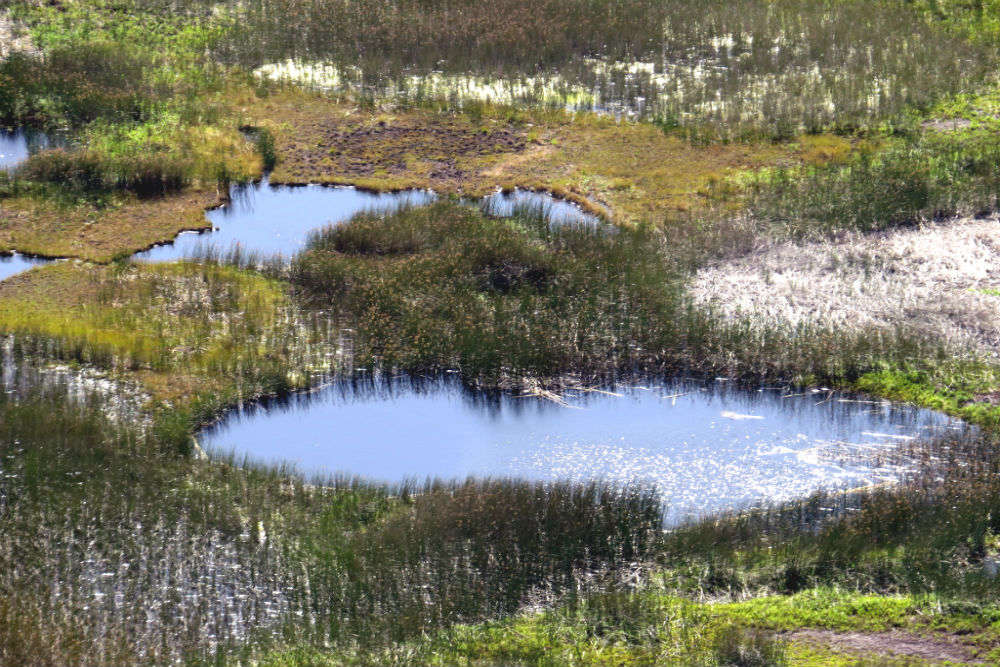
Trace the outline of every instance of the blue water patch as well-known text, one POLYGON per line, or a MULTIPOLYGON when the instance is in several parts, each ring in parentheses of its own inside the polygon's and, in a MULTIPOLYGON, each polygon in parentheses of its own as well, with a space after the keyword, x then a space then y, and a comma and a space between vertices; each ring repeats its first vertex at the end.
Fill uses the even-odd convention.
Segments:
POLYGON ((10 171, 19 165, 32 154, 41 150, 63 146, 67 144, 66 138, 58 134, 52 134, 21 128, 12 130, 0 129, 0 171, 10 171))
POLYGON ((727 383, 661 382, 603 390, 572 390, 551 398, 472 392, 455 380, 416 382, 405 378, 393 381, 338 383, 317 392, 270 405, 242 408, 200 434, 201 444, 212 453, 233 453, 266 463, 290 463, 309 476, 342 473, 390 482, 431 477, 510 476, 540 480, 569 479, 651 483, 663 494, 671 521, 721 510, 801 497, 821 488, 838 489, 895 481, 911 467, 904 448, 917 439, 964 429, 962 423, 934 411, 828 392, 806 392, 795 396, 782 389, 751 390, 729 387, 727 383))
POLYGON ((0 281, 27 270, 37 265, 51 261, 46 259, 27 256, 20 253, 14 253, 10 254, 0 254, 0 281))

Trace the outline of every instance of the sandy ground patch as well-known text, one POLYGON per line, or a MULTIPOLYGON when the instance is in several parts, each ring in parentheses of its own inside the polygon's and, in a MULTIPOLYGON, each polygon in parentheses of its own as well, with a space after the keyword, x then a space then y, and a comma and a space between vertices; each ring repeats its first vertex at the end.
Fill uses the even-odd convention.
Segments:
POLYGON ((784 243, 704 268, 693 281, 691 292, 697 303, 710 305, 729 318, 747 317, 765 326, 819 325, 835 328, 900 328, 934 336, 947 344, 972 345, 992 354, 1000 353, 1000 220, 994 218, 978 220, 966 219, 870 235, 854 235, 841 240, 803 244, 784 243))

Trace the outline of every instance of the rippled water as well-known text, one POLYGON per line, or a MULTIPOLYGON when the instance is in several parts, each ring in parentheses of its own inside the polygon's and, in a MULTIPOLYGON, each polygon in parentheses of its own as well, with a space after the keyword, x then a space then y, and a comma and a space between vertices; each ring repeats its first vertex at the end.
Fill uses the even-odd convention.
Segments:
POLYGON ((234 452, 262 462, 289 462, 306 474, 346 473, 386 481, 431 477, 514 476, 544 480, 571 478, 653 483, 664 493, 671 521, 712 511, 800 497, 820 488, 854 487, 895 480, 908 468, 907 458, 900 449, 914 438, 964 428, 961 423, 935 412, 883 402, 861 402, 842 394, 815 391, 791 396, 783 389, 744 390, 723 383, 671 382, 617 388, 613 393, 569 391, 563 405, 539 398, 469 392, 456 381, 415 382, 406 379, 388 382, 337 384, 291 401, 239 410, 199 435, 203 446, 210 452, 234 452))

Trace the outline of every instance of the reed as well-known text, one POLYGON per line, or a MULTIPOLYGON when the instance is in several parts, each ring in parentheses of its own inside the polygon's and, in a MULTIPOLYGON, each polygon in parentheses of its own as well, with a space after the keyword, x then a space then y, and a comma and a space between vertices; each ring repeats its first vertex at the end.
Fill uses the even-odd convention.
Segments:
POLYGON ((367 97, 390 96, 404 104, 441 97, 458 106, 486 98, 498 102, 604 110, 611 113, 645 117, 699 140, 784 139, 806 131, 875 129, 909 109, 926 109, 940 98, 983 82, 997 54, 993 40, 976 38, 994 29, 987 14, 952 2, 946 15, 897 1, 814 3, 801 0, 727 2, 717 1, 649 3, 572 2, 539 4, 509 0, 496 15, 470 2, 391 3, 374 0, 348 3, 261 0, 236 6, 227 35, 230 52, 249 67, 293 60, 305 69, 302 81, 367 97), (337 77, 309 71, 310 64, 332 63, 337 77), (428 33, 442 37, 432 43, 423 38, 428 33))
POLYGON ((530 597, 577 589, 585 572, 620 567, 644 558, 657 541, 662 517, 657 496, 643 489, 613 489, 604 485, 538 484, 507 480, 432 482, 391 489, 340 478, 309 486, 285 471, 238 467, 235 461, 206 462, 178 456, 157 439, 156 432, 110 421, 99 398, 71 401, 57 388, 16 399, 5 393, 0 400, 0 446, 4 474, 0 482, 0 521, 5 537, 0 550, 0 585, 5 593, 0 610, 0 659, 25 665, 84 661, 94 665, 237 659, 243 650, 294 640, 307 645, 373 649, 395 640, 409 640, 460 621, 472 622, 509 613, 530 597))

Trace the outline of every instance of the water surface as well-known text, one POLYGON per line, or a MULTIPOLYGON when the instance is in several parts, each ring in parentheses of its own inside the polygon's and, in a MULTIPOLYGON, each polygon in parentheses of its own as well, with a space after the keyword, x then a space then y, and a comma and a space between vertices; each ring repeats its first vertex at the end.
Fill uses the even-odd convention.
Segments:
POLYGON ((389 482, 425 477, 514 476, 540 480, 600 479, 618 482, 646 481, 659 487, 668 503, 670 520, 719 510, 800 497, 820 488, 854 487, 896 480, 909 466, 900 448, 919 437, 962 428, 961 423, 935 412, 883 402, 860 402, 841 394, 814 391, 795 396, 782 389, 748 390, 728 387, 726 383, 671 382, 618 388, 612 393, 573 391, 565 393, 565 406, 539 398, 469 392, 456 381, 415 382, 406 380, 333 386, 286 402, 238 410, 199 436, 204 447, 211 452, 234 452, 268 463, 289 462, 306 474, 346 473, 389 482))
POLYGON ((20 253, 14 253, 10 254, 0 254, 0 281, 27 270, 39 264, 45 263, 52 260, 27 256, 20 253))
POLYGON ((66 139, 60 135, 51 135, 43 132, 22 128, 11 130, 0 129, 0 171, 8 171, 16 167, 34 153, 41 150, 58 147, 66 145, 66 139))
POLYGON ((303 250, 311 232, 327 225, 343 222, 363 211, 387 211, 404 206, 419 206, 429 204, 435 197, 431 191, 416 190, 393 193, 377 193, 344 186, 271 186, 265 178, 261 183, 232 186, 231 201, 224 206, 206 212, 206 217, 213 227, 211 231, 182 233, 171 243, 158 246, 132 256, 143 261, 171 261, 196 255, 208 247, 226 250, 238 244, 243 250, 269 255, 278 254, 288 257, 303 250))

